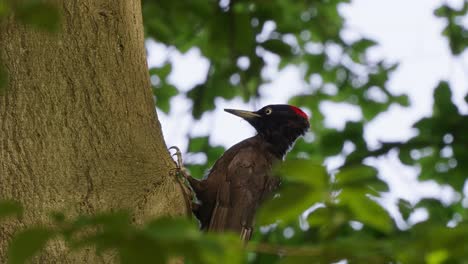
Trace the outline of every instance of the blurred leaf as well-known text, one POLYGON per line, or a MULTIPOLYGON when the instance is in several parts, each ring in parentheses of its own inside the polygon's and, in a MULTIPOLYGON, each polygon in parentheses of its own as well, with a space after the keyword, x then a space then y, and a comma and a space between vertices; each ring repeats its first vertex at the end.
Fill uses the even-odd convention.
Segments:
POLYGON ((203 136, 205 137, 194 137, 190 138, 190 139, 188 147, 188 152, 199 152, 208 147, 209 145, 209 137, 207 136, 203 136))
POLYGON ((455 213, 453 209, 448 206, 443 205, 441 201, 436 199, 430 198, 425 198, 418 202, 414 207, 417 208, 424 208, 428 210, 429 216, 432 221, 435 221, 446 224, 447 223, 453 218, 454 213, 455 213))
POLYGON ((153 84, 153 93, 156 98, 156 106, 162 111, 167 114, 169 113, 170 109, 170 99, 178 94, 179 92, 177 88, 171 84, 168 83, 167 79, 172 70, 172 66, 170 63, 166 63, 161 67, 150 68, 149 72, 152 78, 157 76, 158 83, 153 84))
POLYGON ((295 160, 289 160, 279 165, 275 172, 279 175, 283 176, 286 181, 296 182, 306 184, 318 191, 323 191, 327 188, 328 184, 328 175, 324 166, 320 165, 314 163, 309 160, 301 159, 297 159, 295 160))
POLYGON ((291 48, 289 45, 282 41, 278 39, 270 39, 261 44, 263 47, 268 50, 281 56, 290 56, 291 54, 291 48))
POLYGON ((407 221, 413 211, 413 207, 412 206, 409 202, 409 201, 402 199, 398 199, 398 207, 400 214, 401 212, 402 218, 406 221, 407 221))
POLYGON ((305 256, 284 256, 286 257, 282 257, 277 263, 282 264, 292 264, 309 263, 315 263, 314 261, 315 257, 305 256))
POLYGON ((443 81, 438 84, 438 85, 434 91, 434 115, 439 115, 444 114, 448 116, 452 115, 457 115, 458 111, 457 107, 453 104, 451 97, 452 97, 452 93, 451 91, 448 83, 444 81, 443 81))
POLYGON ((325 133, 323 133, 321 141, 321 152, 322 152, 324 156, 333 156, 339 154, 342 150, 344 144, 344 140, 345 138, 343 134, 337 131, 328 131, 325 133))
MULTIPOLYGON (((248 54, 252 53, 255 49, 255 40, 253 31, 251 25, 251 18, 247 11, 241 11, 236 13, 234 24, 234 31, 229 32, 232 34, 231 38, 234 42, 234 46, 236 54, 248 54)), ((243 3, 236 2, 238 3, 234 3, 234 10, 243 3)))
POLYGON ((206 164, 187 164, 186 166, 187 168, 190 172, 191 176, 195 177, 193 178, 201 179, 205 176, 207 168, 206 164))
POLYGON ((363 38, 362 38, 351 44, 351 49, 350 56, 353 61, 358 62, 358 63, 363 62, 362 57, 364 56, 367 49, 376 45, 378 44, 374 41, 369 39, 363 38))
POLYGON ((468 47, 468 29, 465 22, 463 24, 463 20, 468 12, 468 3, 465 1, 463 5, 459 9, 453 8, 446 4, 442 5, 433 12, 438 17, 445 19, 446 25, 442 33, 442 35, 448 38, 450 49, 453 55, 458 55, 462 54, 464 50, 468 47))
POLYGON ((222 146, 210 146, 206 152, 208 157, 208 163, 211 165, 213 165, 215 161, 221 157, 224 153, 226 149, 222 146))
POLYGON ((186 241, 192 239, 197 239, 201 238, 201 234, 199 231, 197 226, 192 222, 186 219, 162 217, 154 220, 150 222, 146 225, 145 232, 149 234, 153 239, 160 241, 186 241))
POLYGON ((65 213, 59 212, 53 212, 52 214, 51 212, 51 217, 55 223, 60 224, 65 223, 66 218, 64 214, 65 213))
POLYGON ((427 255, 426 254, 426 259, 425 259, 427 264, 440 264, 445 263, 449 256, 449 252, 448 254, 447 250, 436 250, 438 251, 434 251, 427 255))
POLYGON ((16 16, 19 21, 25 24, 33 26, 39 29, 54 32, 58 30, 60 25, 60 13, 57 7, 51 3, 47 3, 35 0, 27 0, 16 6, 16 16))
POLYGON ((366 142, 365 141, 363 137, 364 131, 362 122, 356 122, 348 121, 345 126, 343 133, 344 138, 349 140, 353 142, 358 149, 364 148, 367 150, 366 142))
POLYGON ((213 101, 214 97, 206 95, 209 91, 209 87, 205 84, 202 85, 198 85, 188 92, 187 95, 193 102, 193 106, 192 113, 193 117, 197 119, 200 119, 202 115, 205 111, 213 110, 215 106, 213 101))
POLYGON ((4 16, 6 16, 10 11, 10 7, 8 3, 6 3, 8 2, 3 0, 1 1, 0 2, 0 19, 4 16))
POLYGON ((377 170, 371 166, 361 165, 357 165, 352 167, 346 168, 337 173, 335 176, 339 187, 343 188, 352 187, 357 187, 362 188, 378 179, 377 176, 377 170))
POLYGON ((319 227, 324 226, 327 224, 329 224, 330 218, 330 213, 328 208, 324 207, 319 207, 321 208, 318 208, 311 213, 309 215, 307 219, 308 222, 311 227, 319 227))
POLYGON ((15 264, 25 263, 29 260, 35 255, 42 249, 43 249, 48 241, 56 235, 54 230, 43 227, 36 227, 34 228, 30 228, 19 233, 15 235, 9 246, 8 251, 8 263, 15 264))
POLYGON ((3 67, 0 64, 0 96, 5 95, 7 90, 7 83, 8 79, 7 78, 7 74, 3 67))
POLYGON ((178 90, 172 85, 165 84, 158 88, 153 88, 153 92, 156 98, 156 103, 157 107, 163 111, 164 113, 168 114, 170 110, 170 99, 178 94, 178 90))
POLYGON ((363 38, 359 40, 350 45, 355 50, 360 53, 364 52, 369 48, 374 46, 378 44, 374 41, 370 39, 363 38))
POLYGON ((394 98, 395 102, 396 102, 402 106, 407 107, 410 105, 410 101, 408 96, 406 95, 399 95, 401 96, 397 96, 394 98))
POLYGON ((170 63, 166 63, 161 67, 154 67, 149 70, 150 75, 157 75, 161 80, 165 80, 168 77, 172 70, 172 66, 170 63))
MULTIPOLYGON (((82 230, 90 229, 98 227, 104 231, 109 233, 113 233, 115 236, 119 236, 120 233, 129 230, 131 221, 129 213, 124 211, 116 211, 118 212, 107 213, 103 213, 97 214, 93 216, 80 216, 68 225, 63 231, 63 235, 73 240, 73 236, 78 232, 82 230)), ((85 245, 89 245, 91 243, 98 243, 97 239, 98 240, 102 240, 98 242, 103 242, 103 239, 109 239, 105 237, 101 237, 90 234, 91 236, 87 237, 82 235, 79 240, 73 241, 74 247, 78 248, 85 245)))
POLYGON ((300 214, 315 203, 322 201, 324 197, 322 192, 315 191, 310 186, 297 183, 291 183, 281 189, 279 196, 273 199, 268 201, 261 207, 256 220, 259 225, 271 224, 278 220, 282 220, 282 223, 286 223, 293 220, 297 219, 300 214))
POLYGON ((363 195, 361 195, 351 192, 345 190, 340 194, 340 198, 344 204, 348 205, 356 219, 357 220, 384 233, 390 233, 393 228, 393 223, 389 215, 379 204, 367 197, 363 195))
POLYGON ((399 158, 402 163, 406 165, 412 165, 413 160, 410 154, 410 151, 411 150, 402 148, 402 149, 399 150, 399 158))
POLYGON ((306 54, 304 57, 304 61, 306 62, 308 67, 307 70, 306 76, 310 76, 310 74, 317 73, 321 73, 323 70, 326 59, 326 54, 306 54))
POLYGON ((15 216, 19 217, 22 215, 23 211, 23 207, 18 202, 6 200, 2 200, 4 201, 0 201, 0 221, 7 217, 11 216, 15 216))

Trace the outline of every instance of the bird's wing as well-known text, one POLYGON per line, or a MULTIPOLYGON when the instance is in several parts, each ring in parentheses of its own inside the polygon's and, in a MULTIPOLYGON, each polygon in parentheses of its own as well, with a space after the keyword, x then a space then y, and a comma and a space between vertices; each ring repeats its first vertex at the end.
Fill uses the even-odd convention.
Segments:
POLYGON ((247 148, 239 151, 233 158, 228 166, 224 181, 221 181, 218 187, 215 206, 211 216, 209 230, 220 231, 228 230, 242 232, 246 228, 252 228, 253 218, 264 189, 269 169, 269 164, 266 158, 252 148, 247 148))

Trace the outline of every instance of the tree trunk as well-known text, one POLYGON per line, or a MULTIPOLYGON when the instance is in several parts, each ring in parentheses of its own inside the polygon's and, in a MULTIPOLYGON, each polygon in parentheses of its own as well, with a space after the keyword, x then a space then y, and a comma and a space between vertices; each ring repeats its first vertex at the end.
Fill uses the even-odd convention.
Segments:
MULTIPOLYGON (((179 215, 186 210, 179 186, 169 172, 174 165, 167 152, 155 111, 149 80, 146 58, 140 0, 87 0, 79 1, 55 0, 62 13, 61 30, 55 34, 40 32, 18 24, 12 18, 0 26, 0 59, 9 74, 9 83, 6 95, 0 97, 0 199, 15 199, 25 206, 25 216, 19 221, 4 222, 0 226, 0 264, 5 262, 7 243, 14 233, 21 228, 33 224, 46 224, 49 220, 49 213, 58 210, 70 216, 124 208, 133 210, 135 222, 140 223, 146 219, 164 214, 179 215)), ((37 261, 43 263, 69 262, 78 263, 91 263, 100 262, 91 250, 69 255, 61 242, 53 242, 37 261)))

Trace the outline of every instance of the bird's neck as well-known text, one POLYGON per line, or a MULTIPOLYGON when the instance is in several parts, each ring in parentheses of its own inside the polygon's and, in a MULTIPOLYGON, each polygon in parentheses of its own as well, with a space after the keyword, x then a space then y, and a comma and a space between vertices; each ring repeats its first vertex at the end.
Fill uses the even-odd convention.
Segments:
POLYGON ((273 131, 275 132, 266 133, 262 133, 258 135, 264 139, 269 145, 270 150, 277 158, 281 159, 285 158, 284 157, 291 148, 293 145, 295 141, 301 134, 302 133, 277 133, 280 131, 273 131))

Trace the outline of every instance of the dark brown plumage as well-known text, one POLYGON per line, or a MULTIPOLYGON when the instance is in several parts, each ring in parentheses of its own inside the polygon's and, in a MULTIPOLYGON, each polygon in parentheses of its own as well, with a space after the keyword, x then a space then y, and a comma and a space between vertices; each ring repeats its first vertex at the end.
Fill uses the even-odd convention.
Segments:
POLYGON ((194 213, 200 221, 202 230, 220 231, 231 230, 239 233, 244 241, 250 239, 252 233, 255 213, 262 201, 278 187, 279 179, 271 175, 271 169, 274 163, 281 160, 297 138, 305 133, 309 126, 308 116, 297 107, 286 105, 269 105, 255 112, 225 109, 228 112, 243 118, 256 128, 258 135, 242 141, 229 149, 218 159, 206 178, 201 181, 187 177, 201 204, 198 208, 194 209, 194 213))

